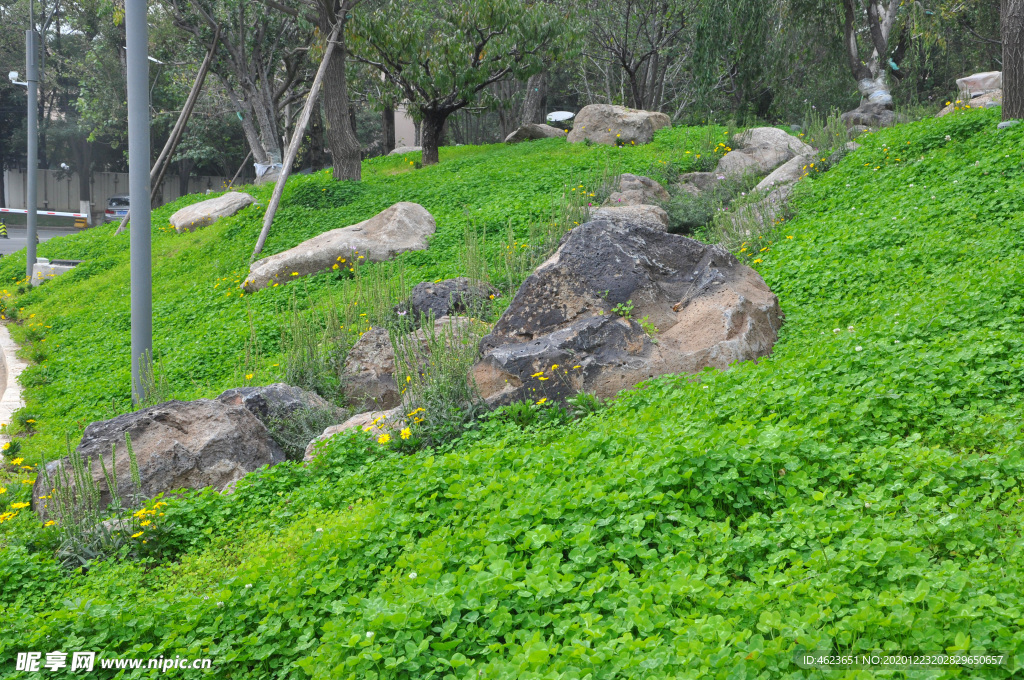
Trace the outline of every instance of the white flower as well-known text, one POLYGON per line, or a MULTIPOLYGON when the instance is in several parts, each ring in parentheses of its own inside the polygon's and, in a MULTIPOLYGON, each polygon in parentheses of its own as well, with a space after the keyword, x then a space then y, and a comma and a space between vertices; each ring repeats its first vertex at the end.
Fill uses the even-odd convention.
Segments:
POLYGON ((416 572, 412 572, 409 574, 409 578, 411 579, 415 579, 417 578, 417 574, 416 572))
POLYGON ((247 589, 251 589, 253 586, 250 582, 249 584, 245 584, 245 588, 247 589))
POLYGON ((374 634, 372 631, 367 631, 366 634, 366 638, 369 639, 373 638, 374 634))
POLYGON ((847 330, 851 332, 854 331, 854 327, 853 325, 849 325, 847 330))
POLYGON ((318 528, 317 527, 316 532, 322 532, 323 530, 323 528, 318 528))
POLYGON ((837 328, 835 328, 834 330, 833 328, 833 333, 839 333, 841 329, 837 328))
POLYGON ((223 607, 224 603, 221 601, 219 601, 215 604, 219 607, 223 607))
POLYGON ((703 389, 707 389, 710 387, 706 385, 703 385, 702 387, 703 389))
POLYGON ((855 347, 855 351, 859 352, 862 351, 863 347, 858 345, 858 346, 855 347))
POLYGON ((946 141, 950 141, 951 140, 951 136, 950 135, 946 135, 945 138, 946 141))
POLYGON ((900 344, 900 341, 899 340, 895 340, 894 343, 896 344, 900 344))
POLYGON ((870 508, 871 506, 870 502, 865 502, 865 508, 870 508))

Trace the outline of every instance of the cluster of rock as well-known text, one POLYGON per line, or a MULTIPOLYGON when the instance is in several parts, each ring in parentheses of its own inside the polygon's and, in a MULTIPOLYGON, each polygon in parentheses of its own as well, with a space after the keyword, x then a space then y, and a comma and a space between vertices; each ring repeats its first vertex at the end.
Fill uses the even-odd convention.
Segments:
POLYGON ((984 108, 1002 106, 1002 71, 993 71, 974 74, 956 80, 959 101, 952 101, 937 113, 935 117, 942 117, 954 111, 969 108, 984 108))
POLYGON ((575 116, 572 130, 568 132, 546 124, 525 124, 505 138, 506 143, 514 143, 556 137, 564 137, 571 143, 588 141, 592 143, 620 146, 630 146, 646 144, 651 142, 656 131, 665 127, 671 127, 671 120, 665 113, 632 109, 622 106, 602 104, 584 106, 575 116))

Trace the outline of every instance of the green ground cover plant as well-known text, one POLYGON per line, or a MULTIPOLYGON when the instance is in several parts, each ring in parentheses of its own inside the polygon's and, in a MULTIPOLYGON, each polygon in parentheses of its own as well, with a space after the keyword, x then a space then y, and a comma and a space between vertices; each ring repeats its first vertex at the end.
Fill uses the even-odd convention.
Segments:
MULTIPOLYGON (((1024 193, 1024 129, 995 130, 999 112, 969 111, 874 133, 827 173, 811 175, 797 187, 792 213, 753 262, 779 297, 787 319, 772 357, 719 371, 653 380, 598 409, 583 404, 574 418, 537 405, 501 410, 459 440, 410 454, 359 433, 332 439, 309 466, 288 462, 247 477, 229 497, 203 490, 164 500, 141 560, 97 563, 85 574, 67 571, 53 561, 46 533, 22 515, 4 524, 6 547, 0 555, 0 675, 13 678, 13 652, 37 649, 96 649, 124 657, 211 656, 211 678, 646 678, 1017 677, 1014 665, 912 672, 826 671, 800 668, 797 650, 937 652, 984 650, 1022 657, 1024 474, 1022 443, 1024 360, 1024 193)), ((509 164, 500 149, 482 149, 477 160, 509 164)), ((516 153, 565 153, 552 145, 516 153)))
MULTIPOLYGON (((564 213, 564 196, 598 184, 612 172, 686 172, 693 166, 692 154, 686 153, 703 129, 683 127, 660 132, 656 141, 644 147, 621 149, 545 141, 529 144, 444 148, 438 166, 415 170, 418 153, 367 160, 362 183, 334 182, 325 173, 296 177, 289 184, 265 249, 265 256, 284 250, 324 231, 365 220, 398 201, 418 202, 434 215, 438 227, 429 250, 400 256, 401 270, 384 274, 388 281, 403 276, 403 286, 461 275, 466 227, 487 235, 486 258, 495 281, 507 279, 501 247, 509 235, 519 249, 546 236, 545 228, 564 213)), ((243 296, 240 290, 272 187, 244 187, 258 203, 206 229, 179 236, 166 221, 175 210, 208 197, 191 195, 153 212, 154 359, 173 399, 209 397, 241 384, 267 384, 286 378, 281 343, 281 328, 289 326, 293 307, 301 312, 335 303, 343 314, 366 288, 352 285, 351 273, 343 270, 243 296), (246 347, 259 346, 259 364, 246 366, 246 347)), ((11 333, 38 362, 25 372, 27 410, 38 423, 36 434, 25 440, 25 459, 36 463, 42 453, 63 450, 65 432, 77 443, 86 424, 130 410, 129 336, 130 307, 127 235, 113 237, 114 226, 104 225, 73 236, 45 242, 38 249, 41 257, 85 260, 75 270, 28 293, 5 298, 5 308, 25 322, 11 333)), ((0 259, 0 290, 13 295, 24 275, 24 253, 0 259)), ((513 287, 529 272, 510 263, 513 287)), ((363 275, 372 278, 380 265, 365 265, 363 275)))

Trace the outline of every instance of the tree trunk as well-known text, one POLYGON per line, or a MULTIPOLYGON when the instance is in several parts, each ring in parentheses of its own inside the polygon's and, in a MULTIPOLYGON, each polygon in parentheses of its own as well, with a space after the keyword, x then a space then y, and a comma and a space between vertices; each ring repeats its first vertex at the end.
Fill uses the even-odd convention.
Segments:
POLYGON ((540 107, 545 87, 545 70, 530 76, 526 84, 526 91, 523 103, 521 118, 521 125, 539 122, 539 117, 541 113, 540 107))
POLYGON ((422 149, 422 162, 423 166, 439 163, 439 155, 438 151, 443 133, 444 124, 450 112, 426 112, 421 123, 422 149))
POLYGON ((1002 70, 1002 120, 1024 119, 1024 0, 1001 0, 1002 70))
MULTIPOLYGON (((324 76, 323 99, 326 139, 332 155, 333 175, 334 180, 353 180, 357 181, 361 179, 361 164, 360 145, 352 129, 347 89, 347 78, 346 67, 347 55, 344 38, 339 35, 334 54, 327 68, 324 76)), ((326 34, 326 30, 321 25, 321 31, 326 34)))
POLYGON ((5 197, 5 172, 1 165, 0 167, 0 208, 7 207, 5 197))
POLYGON ((383 114, 383 141, 384 145, 383 154, 386 155, 392 151, 396 147, 395 128, 395 110, 389 107, 384 109, 383 114))
POLYGON ((189 159, 182 159, 178 161, 179 196, 186 196, 189 192, 189 182, 195 163, 189 159))

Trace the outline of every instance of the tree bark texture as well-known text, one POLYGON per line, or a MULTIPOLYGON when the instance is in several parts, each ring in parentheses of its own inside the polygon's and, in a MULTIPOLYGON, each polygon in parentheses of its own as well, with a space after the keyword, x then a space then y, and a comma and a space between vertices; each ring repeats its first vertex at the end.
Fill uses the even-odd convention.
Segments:
POLYGON ((395 124, 395 110, 389 107, 384 109, 383 114, 383 138, 384 148, 383 153, 386 155, 396 148, 395 124))
POLYGON ((449 114, 448 112, 433 112, 425 114, 421 124, 422 148, 422 162, 423 166, 439 163, 439 148, 443 132, 444 124, 449 114))
POLYGON ((541 102, 544 94, 545 86, 545 71, 530 76, 526 84, 526 90, 523 102, 521 121, 522 125, 541 122, 540 118, 541 112, 541 102))
POLYGON ((1024 0, 1001 0, 1001 25, 1003 69, 1002 74, 1002 120, 1024 119, 1024 0))
POLYGON ((346 54, 343 36, 339 36, 336 52, 327 68, 324 79, 324 93, 325 130, 328 145, 332 153, 333 174, 334 180, 361 180, 361 168, 360 145, 352 129, 347 92, 346 54))

